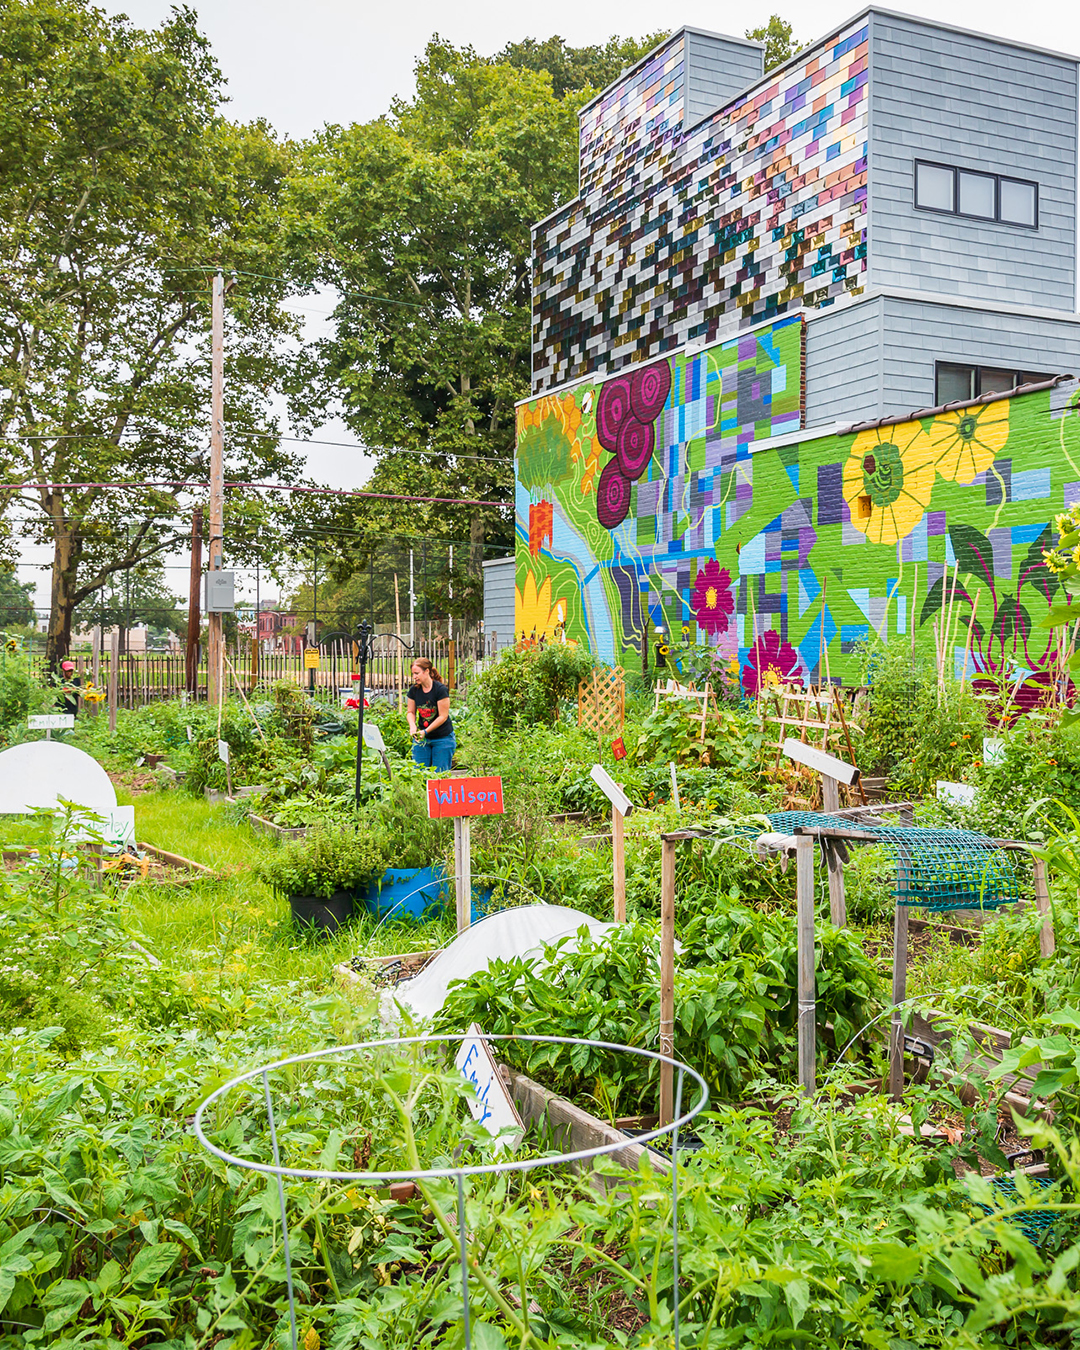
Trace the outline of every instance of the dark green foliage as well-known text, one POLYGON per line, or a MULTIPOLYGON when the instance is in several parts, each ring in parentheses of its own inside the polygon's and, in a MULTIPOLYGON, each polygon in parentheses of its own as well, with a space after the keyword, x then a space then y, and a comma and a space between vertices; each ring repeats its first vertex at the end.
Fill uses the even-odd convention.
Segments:
MULTIPOLYGON (((782 914, 765 915, 745 906, 723 901, 701 911, 679 930, 683 948, 676 971, 676 1055, 702 1072, 720 1098, 737 1100, 752 1081, 767 1072, 790 1080, 795 1071, 794 1030, 797 1021, 795 920, 782 914)), ((546 949, 542 968, 520 958, 492 963, 487 970, 454 985, 436 1024, 447 1031, 479 1020, 492 1034, 545 1033, 558 1026, 561 1034, 655 1048, 659 1022, 658 935, 652 925, 627 924, 594 941, 583 929, 577 950, 567 951, 563 942, 546 949)), ((547 1086, 574 1097, 600 1090, 618 1105, 617 1115, 652 1107, 656 1076, 648 1062, 585 1047, 522 1046, 507 1056, 547 1086)), ((855 934, 824 925, 818 957, 818 1020, 832 1023, 838 1040, 845 1041, 870 1019, 879 981, 855 934)))
POLYGON ((371 880, 381 874, 387 864, 379 846, 369 833, 358 829, 351 823, 334 825, 326 821, 320 821, 310 827, 303 837, 285 842, 268 853, 258 869, 261 877, 272 889, 285 896, 314 896, 328 898, 338 891, 357 891, 365 889, 371 880))
POLYGON ((0 631, 14 627, 23 627, 33 624, 35 616, 34 603, 34 582, 19 582, 14 568, 0 565, 0 631))
POLYGON ((801 45, 793 36, 793 25, 774 12, 770 17, 767 24, 746 31, 745 36, 752 41, 765 42, 764 67, 767 72, 782 64, 797 52, 801 45))
POLYGON ((476 702, 498 728, 509 729, 518 724, 550 723, 557 719, 561 702, 577 698, 578 684, 590 674, 595 660, 583 646, 559 643, 549 643, 541 647, 530 645, 508 650, 478 676, 474 684, 476 702))
POLYGON ((450 819, 429 819, 425 784, 430 771, 418 769, 410 775, 398 770, 392 783, 385 788, 379 798, 365 809, 359 824, 360 831, 368 833, 386 868, 415 869, 431 867, 440 860, 450 843, 453 827, 450 819))
POLYGON ((659 30, 640 39, 612 37, 604 43, 574 48, 557 35, 545 40, 529 38, 509 43, 492 59, 512 66, 550 74, 555 96, 561 99, 579 92, 601 90, 618 78, 621 73, 669 36, 669 30, 659 30))

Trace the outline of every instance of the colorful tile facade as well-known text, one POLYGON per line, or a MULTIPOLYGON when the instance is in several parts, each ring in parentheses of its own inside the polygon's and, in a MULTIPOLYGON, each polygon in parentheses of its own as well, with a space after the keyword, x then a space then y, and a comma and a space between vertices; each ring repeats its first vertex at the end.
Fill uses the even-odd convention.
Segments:
POLYGON ((689 129, 683 127, 683 33, 585 111, 581 124, 580 198, 535 228, 533 292, 533 387, 537 393, 586 374, 613 372, 696 341, 709 342, 720 332, 756 324, 802 308, 821 307, 861 292, 866 263, 867 26, 864 21, 816 45, 798 64, 762 81, 737 101, 689 129))
POLYGON ((1048 688, 1049 635, 1038 626, 1058 588, 1042 563, 1057 512, 1080 495, 1080 387, 1074 379, 1043 391, 859 432, 801 435, 803 318, 793 314, 699 351, 691 349, 530 401, 518 407, 517 632, 551 636, 560 625, 603 657, 638 667, 662 637, 715 647, 718 662, 737 661, 744 690, 751 694, 764 680, 856 677, 855 654, 871 636, 911 636, 925 649, 932 647, 930 623, 941 608, 946 573, 958 575, 955 659, 963 665, 969 623, 972 636, 969 660, 978 680, 1020 680, 1021 695, 1035 701, 1048 688))

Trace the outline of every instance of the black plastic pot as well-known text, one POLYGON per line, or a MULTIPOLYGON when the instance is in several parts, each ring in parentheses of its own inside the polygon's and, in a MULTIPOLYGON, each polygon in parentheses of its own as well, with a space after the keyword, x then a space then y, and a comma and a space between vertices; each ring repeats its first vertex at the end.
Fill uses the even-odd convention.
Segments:
POLYGON ((351 918, 353 907, 353 892, 340 889, 328 898, 311 896, 290 896, 289 901, 293 921, 298 927, 311 929, 324 934, 333 934, 351 918))

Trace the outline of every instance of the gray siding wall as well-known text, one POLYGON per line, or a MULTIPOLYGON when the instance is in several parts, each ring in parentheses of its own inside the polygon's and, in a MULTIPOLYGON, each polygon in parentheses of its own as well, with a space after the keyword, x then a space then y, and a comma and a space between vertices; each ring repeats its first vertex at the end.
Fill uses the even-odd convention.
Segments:
POLYGON ((879 297, 807 317, 806 339, 806 427, 840 421, 868 420, 880 414, 883 299, 879 297))
POLYGON ((684 126, 689 128, 727 102, 763 75, 764 63, 763 49, 739 41, 688 29, 684 36, 684 126))
POLYGON ((484 625, 487 635, 494 631, 497 635, 499 650, 514 643, 515 575, 515 558, 511 557, 484 562, 484 625))
POLYGON ((1080 373, 1080 323, 977 310, 889 297, 884 298, 883 395, 880 415, 892 415, 933 405, 935 360, 1023 369, 1046 374, 1080 373))
POLYGON ((1075 309, 1076 257, 1078 71, 1073 61, 923 24, 919 21, 873 12, 870 19, 869 286, 913 289, 1071 311, 1075 309), (1039 227, 1036 231, 914 210, 914 159, 920 158, 1039 182, 1039 227))

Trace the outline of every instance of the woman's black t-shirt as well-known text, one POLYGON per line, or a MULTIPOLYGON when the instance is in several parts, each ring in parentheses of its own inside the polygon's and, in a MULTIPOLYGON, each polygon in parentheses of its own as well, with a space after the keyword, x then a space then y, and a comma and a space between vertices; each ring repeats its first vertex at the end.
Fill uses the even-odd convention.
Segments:
MULTIPOLYGON (((426 731, 431 722, 438 718, 438 700, 450 698, 447 685, 434 681, 430 690, 426 692, 418 685, 411 687, 406 697, 414 702, 416 710, 416 718, 418 729, 426 731)), ((439 739, 452 734, 453 730, 452 718, 448 717, 446 721, 429 733, 427 739, 439 739)))

